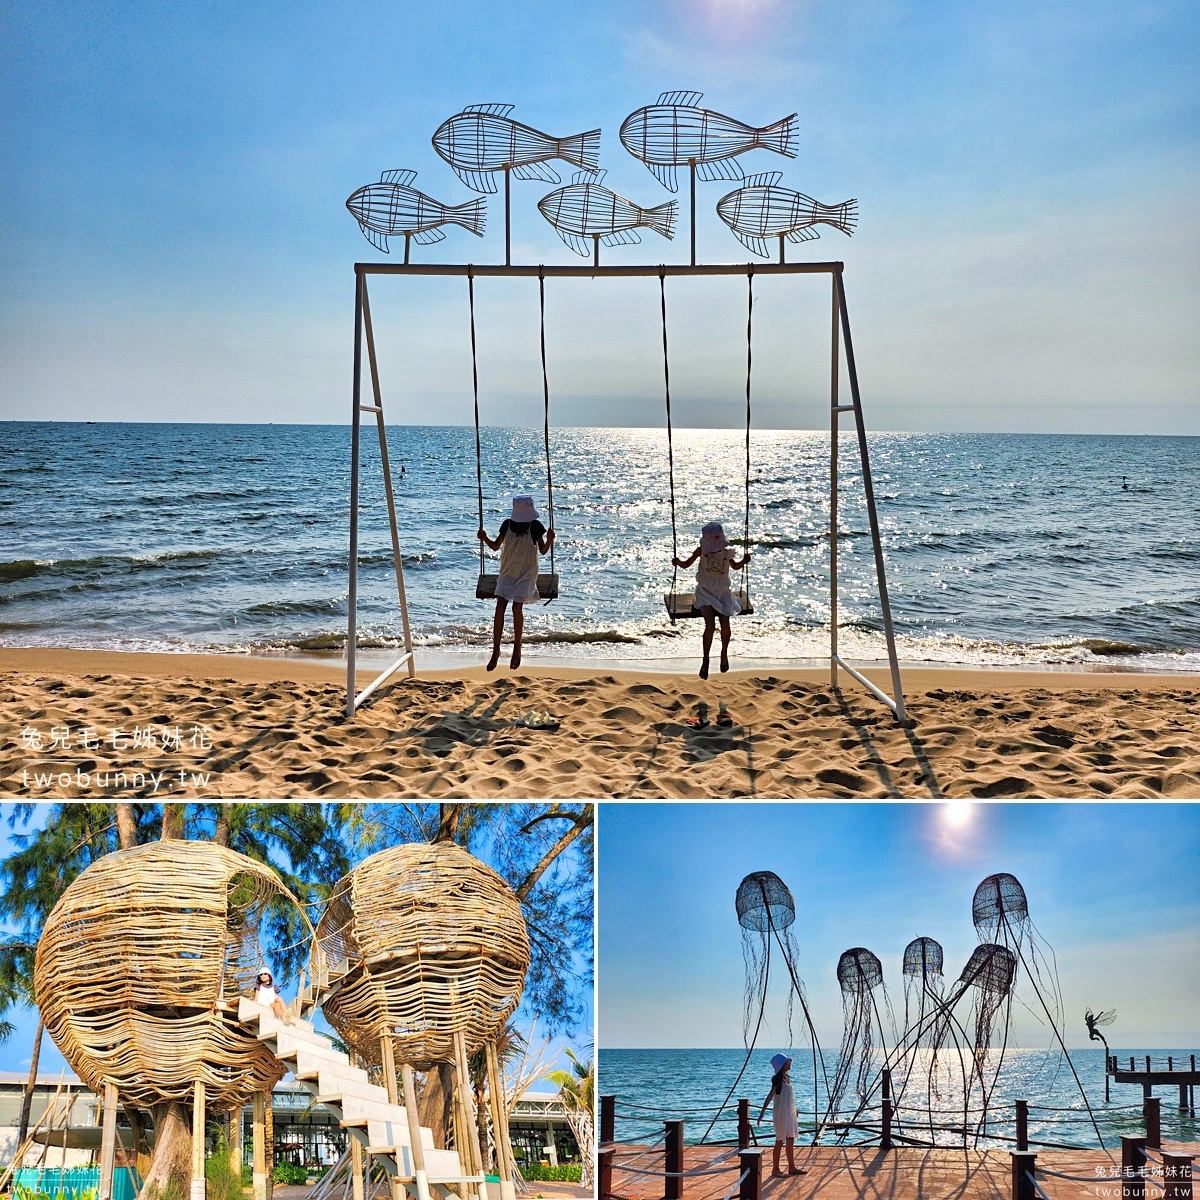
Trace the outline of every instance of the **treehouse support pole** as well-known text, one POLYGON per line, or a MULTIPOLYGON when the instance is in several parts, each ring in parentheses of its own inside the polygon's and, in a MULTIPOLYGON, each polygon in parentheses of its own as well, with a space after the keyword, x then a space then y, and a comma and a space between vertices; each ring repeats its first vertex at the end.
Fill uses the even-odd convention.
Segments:
POLYGON ((206 1125, 205 1110, 205 1087, 203 1081, 198 1080, 194 1082, 192 1112, 192 1169, 190 1191, 190 1200, 205 1200, 205 1129, 206 1125))
POLYGON ((419 1200, 430 1200, 430 1193, 424 1155, 424 1148, 421 1138, 413 1067, 408 1062, 401 1065, 404 1104, 409 1132, 414 1180, 419 1200))
MULTIPOLYGON (((470 1174, 483 1176, 483 1161, 464 1035, 461 1030, 455 1030, 453 1035, 454 1043, 456 1084, 465 1123, 464 1150, 471 1161, 470 1174)), ((487 1183, 479 1183, 478 1188, 479 1200, 488 1200, 487 1183)))
POLYGON ((98 1200, 112 1200, 115 1162, 118 1098, 117 1088, 113 1083, 106 1081, 103 1086, 103 1113, 98 1200))
POLYGON ((831 400, 830 493, 830 684, 835 689, 838 685, 838 456, 839 446, 840 310, 837 277, 832 275, 832 322, 830 394, 831 400))
POLYGON ((349 1138, 351 1155, 352 1189, 352 1200, 365 1200, 363 1149, 361 1142, 352 1134, 349 1138))
POLYGON ((253 1200, 267 1200, 268 1196, 267 1182, 265 1137, 266 1129, 266 1095, 260 1091, 253 1096, 252 1131, 252 1192, 253 1200))
POLYGON ((497 1049, 495 1041, 488 1041, 485 1046, 488 1081, 488 1090, 492 1111, 493 1136, 496 1152, 497 1172, 500 1177, 500 1200, 515 1200, 515 1186, 513 1180, 515 1165, 513 1160, 507 1116, 507 1104, 503 1076, 500 1070, 497 1049))

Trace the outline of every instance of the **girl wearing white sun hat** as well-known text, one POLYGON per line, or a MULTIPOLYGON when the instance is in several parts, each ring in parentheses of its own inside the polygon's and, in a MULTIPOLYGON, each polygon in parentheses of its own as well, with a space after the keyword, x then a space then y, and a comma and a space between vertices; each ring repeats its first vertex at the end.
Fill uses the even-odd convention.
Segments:
POLYGON ((796 1167, 794 1159, 794 1143, 798 1133, 796 1105, 790 1077, 791 1058, 778 1052, 771 1060, 771 1066, 774 1072, 771 1083, 771 1088, 760 1112, 759 1123, 763 1120, 768 1105, 772 1108, 773 1124, 775 1138, 773 1154, 773 1176, 780 1176, 784 1174, 780 1168, 781 1147, 786 1146, 789 1175, 800 1175, 806 1173, 796 1167))
POLYGON ((514 647, 510 664, 514 670, 521 665, 524 604, 538 601, 539 553, 546 554, 555 538, 555 531, 542 525, 531 495, 516 495, 513 499, 510 517, 502 523, 496 539, 489 538, 482 526, 478 531, 477 537, 491 549, 500 551, 499 574, 495 588, 496 606, 494 621, 492 654, 487 666, 488 672, 495 669, 499 659, 506 607, 510 601, 513 606, 514 647))
POLYGON ((705 624, 702 641, 703 655, 699 675, 703 679, 708 679, 710 654, 717 620, 721 629, 721 650, 720 671, 729 671, 728 651, 731 634, 729 618, 740 613, 740 603, 730 588, 730 571, 740 569, 751 559, 748 550, 740 560, 730 547, 721 523, 714 521, 703 525, 699 545, 687 559, 673 558, 673 565, 684 570, 698 560, 694 604, 704 618, 705 624))

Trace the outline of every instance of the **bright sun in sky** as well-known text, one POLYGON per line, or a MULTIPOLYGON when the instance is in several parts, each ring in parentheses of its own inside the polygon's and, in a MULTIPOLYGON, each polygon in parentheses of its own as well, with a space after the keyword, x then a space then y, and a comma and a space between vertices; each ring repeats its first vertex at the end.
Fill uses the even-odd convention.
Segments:
POLYGON ((965 828, 972 819, 974 812, 974 805, 969 802, 950 802, 943 806, 943 820, 947 826, 957 829, 965 828))

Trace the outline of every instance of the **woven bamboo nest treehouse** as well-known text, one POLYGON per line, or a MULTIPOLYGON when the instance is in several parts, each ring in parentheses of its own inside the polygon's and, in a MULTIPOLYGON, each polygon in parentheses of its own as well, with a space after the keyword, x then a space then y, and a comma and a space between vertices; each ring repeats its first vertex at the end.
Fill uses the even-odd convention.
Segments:
POLYGON ((124 1098, 143 1105, 191 1098, 194 1081, 204 1082, 209 1105, 218 1108, 240 1104, 277 1083, 286 1071, 265 1046, 237 1023, 238 993, 252 987, 262 964, 257 932, 266 907, 279 897, 297 903, 271 868, 212 842, 167 840, 109 854, 91 865, 67 888, 47 919, 36 953, 35 997, 51 1038, 80 1078, 95 1091, 111 1081, 124 1098))
POLYGON ((422 1070, 454 1058, 453 1035, 461 1030, 469 1056, 494 1037, 520 1003, 530 959, 529 941, 519 901, 502 877, 454 843, 421 844, 388 848, 363 861, 336 886, 317 928, 313 976, 329 981, 322 1011, 344 1041, 368 1062, 379 1063, 381 1038, 391 1035, 396 1059, 422 1070))

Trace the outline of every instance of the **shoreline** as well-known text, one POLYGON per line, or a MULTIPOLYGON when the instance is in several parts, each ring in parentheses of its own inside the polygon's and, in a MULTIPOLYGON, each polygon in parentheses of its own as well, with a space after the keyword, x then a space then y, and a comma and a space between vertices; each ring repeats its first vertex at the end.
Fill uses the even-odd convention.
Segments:
MULTIPOLYGON (((120 674, 159 678, 231 679, 243 682, 346 682, 346 658, 284 653, 95 650, 66 647, 0 647, 0 671, 74 675, 120 674)), ((1169 687, 1200 688, 1200 673, 1132 670, 1106 665, 1040 664, 1021 666, 900 662, 905 691, 949 686, 998 689, 1038 686, 1039 677, 1046 676, 1043 686, 1079 690, 1139 687, 1154 689, 1169 687)), ((485 672, 482 653, 474 657, 417 652, 417 680, 498 680, 510 678, 584 679, 605 676, 692 680, 699 686, 694 659, 658 660, 599 659, 578 662, 528 655, 516 673, 507 668, 504 655, 496 672, 485 672), (674 664, 669 667, 651 665, 665 661, 674 664)), ((769 676, 827 685, 831 674, 827 660, 748 660, 721 676, 715 672, 709 683, 769 676)), ((358 654, 358 687, 363 687, 396 656, 370 651, 358 654)), ((890 690, 890 673, 886 662, 848 660, 885 690, 890 690)), ((863 689, 839 670, 842 686, 850 690, 863 689)))

